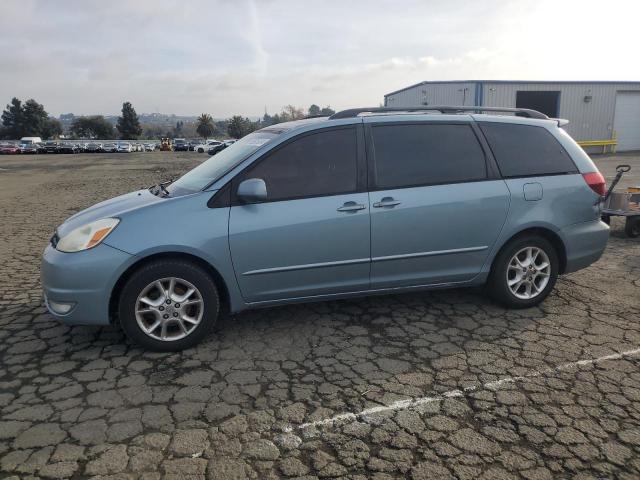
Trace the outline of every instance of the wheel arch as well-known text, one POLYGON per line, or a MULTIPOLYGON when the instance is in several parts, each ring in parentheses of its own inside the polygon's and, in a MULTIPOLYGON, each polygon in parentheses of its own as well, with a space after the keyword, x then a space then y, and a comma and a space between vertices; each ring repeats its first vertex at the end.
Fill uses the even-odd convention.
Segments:
POLYGON ((201 267, 210 275, 218 289, 220 300, 220 310, 222 314, 226 314, 230 312, 231 306, 231 301, 229 289, 224 279, 218 270, 208 262, 200 257, 189 253, 175 251, 173 252, 162 252, 154 253, 139 259, 128 267, 120 276, 112 288, 109 300, 109 318, 112 324, 117 317, 118 303, 124 286, 134 272, 143 266, 155 261, 163 259, 180 259, 189 261, 201 267))
POLYGON ((503 242, 499 249, 497 249, 491 261, 491 270, 493 270, 496 260, 502 251, 513 241, 518 238, 529 235, 537 235, 543 237, 552 244, 558 256, 559 264, 559 274, 563 274, 565 272, 567 264, 567 253, 565 244, 560 235, 552 229, 541 226, 534 226, 526 228, 515 233, 503 242))

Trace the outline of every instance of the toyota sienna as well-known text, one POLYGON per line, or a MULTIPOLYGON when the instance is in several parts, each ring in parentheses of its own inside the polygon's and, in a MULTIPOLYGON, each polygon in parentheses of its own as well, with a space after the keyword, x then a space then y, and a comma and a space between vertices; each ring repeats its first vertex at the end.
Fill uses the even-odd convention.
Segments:
POLYGON ((74 215, 57 228, 42 256, 42 282, 46 305, 53 316, 68 324, 106 325, 117 321, 133 341, 152 350, 174 351, 193 346, 207 335, 223 310, 232 313, 255 307, 436 288, 484 285, 491 297, 508 308, 526 308, 541 303, 553 288, 558 275, 584 268, 599 259, 608 241, 609 227, 600 220, 600 201, 605 191, 604 179, 592 161, 561 127, 565 122, 531 110, 476 107, 425 107, 418 109, 365 108, 341 111, 330 117, 313 118, 274 125, 252 133, 176 180, 107 200, 74 215))

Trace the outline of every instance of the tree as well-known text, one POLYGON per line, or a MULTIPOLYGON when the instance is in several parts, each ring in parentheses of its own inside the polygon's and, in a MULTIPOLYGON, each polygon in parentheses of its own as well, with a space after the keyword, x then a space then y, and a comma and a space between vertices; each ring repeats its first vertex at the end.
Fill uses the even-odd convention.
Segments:
POLYGON ((328 106, 325 107, 320 110, 320 115, 326 116, 330 116, 336 113, 335 110, 334 110, 328 106))
POLYGON ((109 139, 114 138, 114 130, 112 124, 99 114, 95 116, 81 117, 75 117, 70 128, 70 133, 77 138, 86 138, 109 139))
POLYGON ((63 133, 63 128, 61 123, 58 119, 52 118, 47 118, 45 122, 40 136, 44 139, 47 139, 59 137, 63 133))
POLYGON ((45 138, 50 138, 54 136, 59 136, 62 132, 62 127, 59 121, 49 117, 43 106, 33 99, 27 100, 24 104, 18 99, 14 97, 11 102, 2 113, 3 135, 9 138, 18 139, 24 136, 39 136, 45 138))
POLYGON ((296 107, 292 105, 285 106, 281 115, 284 119, 283 121, 289 121, 301 119, 305 117, 303 109, 296 107))
POLYGON ((204 113, 198 117, 197 121, 198 125, 196 130, 198 134, 206 140, 209 137, 213 135, 215 131, 215 127, 212 116, 208 114, 204 113))
POLYGON ((165 126, 156 124, 151 124, 147 123, 142 125, 143 129, 143 138, 148 139, 156 139, 162 137, 168 137, 172 135, 166 135, 165 126))
POLYGON ((308 115, 311 116, 316 116, 321 114, 321 110, 319 106, 315 104, 313 104, 309 107, 308 111, 308 115))
POLYGON ((124 102, 122 108, 122 115, 118 118, 116 127, 122 139, 136 139, 142 134, 142 128, 139 121, 137 113, 130 102, 124 102))
POLYGON ((1 116, 4 129, 4 134, 9 138, 21 138, 22 128, 24 124, 24 119, 22 103, 18 98, 14 97, 11 101, 11 103, 7 105, 1 116))
POLYGON ((274 120, 274 117, 265 112, 265 113, 261 121, 261 125, 264 127, 272 125, 276 123, 274 120))
POLYGON ((259 122, 252 122, 249 118, 245 118, 236 115, 229 119, 227 127, 227 131, 228 135, 234 138, 238 139, 256 130, 259 126, 259 122))
POLYGON ((253 122, 248 118, 243 119, 244 133, 246 135, 255 131, 259 128, 259 121, 255 122, 253 122))
POLYGON ((24 104, 22 108, 22 123, 23 121, 22 130, 20 136, 41 136, 44 127, 48 119, 48 115, 43 106, 33 99, 29 99, 24 104))
POLYGON ((240 116, 235 115, 229 121, 227 129, 227 133, 233 138, 239 139, 243 137, 247 133, 244 133, 244 119, 240 116))

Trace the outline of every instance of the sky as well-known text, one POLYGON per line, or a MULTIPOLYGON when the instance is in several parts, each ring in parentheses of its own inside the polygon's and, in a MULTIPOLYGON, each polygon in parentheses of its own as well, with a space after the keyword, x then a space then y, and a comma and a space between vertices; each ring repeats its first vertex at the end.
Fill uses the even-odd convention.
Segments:
POLYGON ((638 21, 640 4, 637 0, 344 0, 2 0, 0 7, 0 106, 15 96, 22 99, 36 98, 51 114, 118 114, 123 101, 130 101, 139 113, 212 114, 216 119, 236 114, 253 116, 277 112, 289 104, 306 108, 312 103, 337 109, 380 104, 385 93, 425 80, 489 79, 548 80, 640 80, 638 21))

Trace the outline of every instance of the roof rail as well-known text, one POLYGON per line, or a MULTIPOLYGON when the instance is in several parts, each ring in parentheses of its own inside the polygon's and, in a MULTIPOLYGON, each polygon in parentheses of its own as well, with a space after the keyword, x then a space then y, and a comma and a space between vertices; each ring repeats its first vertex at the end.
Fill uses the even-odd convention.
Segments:
POLYGON ((330 117, 330 115, 324 114, 318 114, 314 115, 309 115, 305 116, 302 118, 303 120, 310 119, 326 117, 330 117))
POLYGON ((452 113, 472 112, 479 113, 484 111, 493 112, 503 112, 514 113, 527 118, 544 119, 550 118, 543 113, 535 110, 523 108, 490 107, 476 106, 423 106, 421 107, 384 107, 356 108, 339 111, 328 118, 333 119, 351 118, 356 117, 362 113, 373 113, 371 114, 394 112, 410 112, 433 111, 438 111, 443 114, 452 113))

